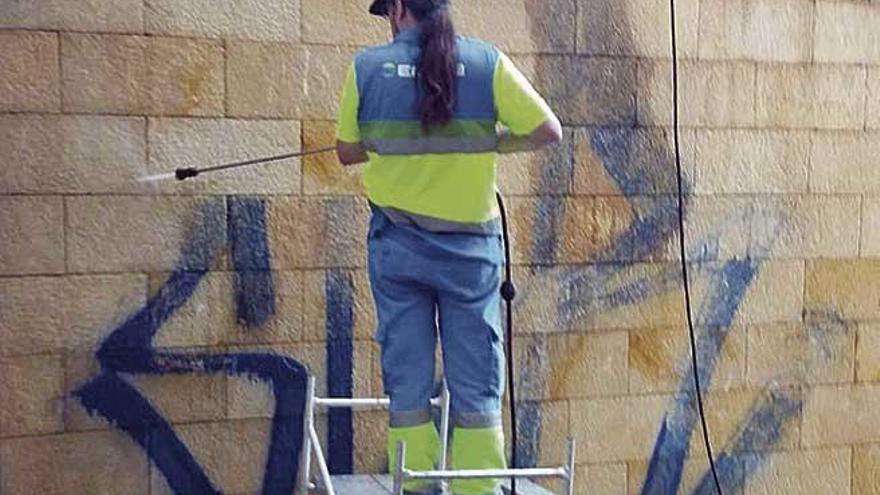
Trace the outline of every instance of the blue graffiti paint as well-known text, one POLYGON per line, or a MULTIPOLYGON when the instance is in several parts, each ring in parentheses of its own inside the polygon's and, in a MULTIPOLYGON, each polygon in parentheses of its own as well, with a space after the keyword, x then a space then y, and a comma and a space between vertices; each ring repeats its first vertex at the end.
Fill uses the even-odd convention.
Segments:
MULTIPOLYGON (((713 274, 708 293, 695 316, 695 324, 703 330, 697 341, 698 370, 704 390, 708 390, 721 349, 729 333, 730 326, 749 285, 757 270, 756 262, 744 260, 735 260, 726 263, 713 274)), ((690 369, 688 374, 683 380, 670 412, 665 415, 649 466, 645 482, 641 491, 641 495, 662 495, 678 493, 684 462, 697 419, 696 396, 692 385, 694 369, 690 369)))
MULTIPOLYGON (((665 131, 619 127, 589 129, 590 145, 619 190, 628 200, 634 216, 631 226, 603 252, 598 254, 597 265, 567 269, 536 268, 537 275, 553 277, 559 288, 558 319, 564 328, 609 308, 634 305, 654 295, 681 287, 680 275, 675 267, 653 276, 629 277, 627 261, 653 261, 676 233, 678 219, 675 192, 675 172, 666 141, 665 131)), ((729 264, 717 271, 709 296, 696 314, 703 327, 698 352, 701 376, 710 376, 729 329, 730 322, 759 266, 748 261, 729 264)), ((680 485, 681 462, 687 451, 694 420, 692 381, 692 374, 683 379, 680 392, 671 411, 663 419, 643 492, 670 495, 676 493, 680 485)), ((758 447, 775 445, 781 428, 797 414, 796 400, 780 398, 758 406, 745 425, 738 445, 726 452, 718 459, 722 482, 735 493, 754 470, 761 459, 760 455, 742 453, 758 447), (760 432, 766 435, 761 446, 754 436, 760 432)), ((536 215, 532 263, 540 265, 553 264, 562 208, 560 197, 540 197, 536 215), (550 232, 540 232, 541 229, 555 229, 550 232)), ((695 259, 702 261, 717 259, 720 249, 719 234, 715 233, 699 241, 695 259)), ((553 77, 542 80, 551 95, 578 84, 577 77, 553 77)), ((764 232, 770 237, 750 248, 753 256, 766 257, 771 243, 777 236, 777 232, 764 232)), ((536 41, 548 42, 546 26, 539 23, 531 32, 536 41)), ((694 494, 714 493, 705 476, 694 494)), ((592 102, 607 100, 601 91, 586 89, 592 102)), ((627 14, 610 7, 603 15, 626 20, 627 14)), ((627 36, 616 38, 626 52, 633 43, 627 36)), ((684 192, 685 212, 689 211, 690 185, 686 183, 684 192)), ((539 70, 538 73, 559 75, 559 71, 539 70)), ((623 88, 634 96, 635 87, 623 88)), ((596 21, 602 23, 602 15, 596 21)))
MULTIPOLYGON (((716 467, 723 486, 732 493, 739 493, 744 486, 746 480, 760 468, 765 458, 761 453, 771 450, 781 439, 786 425, 801 414, 803 401, 798 392, 790 390, 770 391, 753 406, 749 418, 722 452, 716 457, 716 467)), ((710 495, 715 493, 715 486, 710 473, 705 473, 692 493, 695 495, 710 495)))
POLYGON ((168 423, 135 388, 116 374, 111 372, 103 372, 76 392, 85 408, 113 421, 114 426, 124 431, 147 452, 159 470, 164 473, 170 488, 176 494, 219 494, 191 454, 168 423), (114 400, 106 400, 109 396, 114 400))
POLYGON ((234 272, 237 315, 238 322, 250 328, 261 327, 275 312, 274 285, 267 231, 265 204, 261 199, 234 197, 229 199, 228 231, 231 256, 234 272))
POLYGON ((540 457, 540 442, 542 430, 542 415, 541 402, 537 400, 522 400, 517 402, 517 413, 518 433, 516 449, 517 449, 517 459, 518 467, 533 467, 538 464, 540 457))
MULTIPOLYGON (((119 373, 160 375, 197 373, 242 376, 269 383, 275 397, 275 408, 262 488, 263 495, 290 494, 294 488, 299 464, 307 373, 304 367, 292 358, 271 354, 244 353, 232 354, 179 353, 159 351, 152 346, 152 340, 165 322, 188 301, 206 273, 207 268, 226 242, 222 226, 226 226, 222 202, 210 201, 196 212, 196 220, 187 245, 181 254, 177 269, 145 306, 130 317, 107 337, 97 353, 102 372, 74 393, 91 413, 101 415, 121 429, 146 450, 148 455, 165 477, 174 492, 180 494, 211 494, 219 492, 161 414, 133 387, 119 373)), ((264 229, 256 228, 253 235, 241 232, 241 219, 252 219, 259 225, 264 225, 264 207, 262 202, 233 200, 236 220, 229 223, 237 235, 231 240, 241 251, 251 247, 267 246, 264 229)), ((242 296, 239 301, 252 307, 261 305, 260 298, 274 298, 271 288, 257 293, 257 302, 242 296)), ((238 267, 250 268, 249 262, 257 263, 253 255, 240 252, 238 267)), ((261 312, 248 314, 259 319, 261 312)), ((268 250, 259 253, 268 258, 268 250)), ((246 322, 255 325, 257 319, 246 322)))
POLYGON ((519 467, 532 467, 538 464, 540 457, 540 440, 542 432, 542 417, 541 400, 545 386, 544 382, 547 374, 548 362, 547 340, 542 336, 533 336, 523 340, 521 345, 525 345, 524 362, 520 364, 520 371, 518 375, 517 390, 521 399, 517 400, 517 421, 518 425, 516 450, 519 467))
MULTIPOLYGON (((353 397, 353 372, 354 292, 351 272, 337 269, 327 271, 325 282, 326 312, 326 363, 328 392, 331 397, 353 397)), ((331 409, 328 414, 328 466, 334 474, 351 474, 353 470, 353 425, 351 409, 331 409)))

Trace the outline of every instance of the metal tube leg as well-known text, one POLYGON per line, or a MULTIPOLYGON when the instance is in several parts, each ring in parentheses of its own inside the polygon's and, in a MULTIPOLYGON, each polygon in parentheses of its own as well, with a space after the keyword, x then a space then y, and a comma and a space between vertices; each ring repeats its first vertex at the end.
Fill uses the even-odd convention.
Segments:
POLYGON ((303 445, 301 455, 301 463, 302 467, 300 476, 300 489, 299 493, 302 495, 308 495, 309 491, 310 475, 310 467, 312 448, 311 430, 313 429, 314 419, 315 388, 316 382, 314 376, 309 376, 307 384, 307 389, 306 394, 307 400, 304 414, 303 445))
POLYGON ((405 464, 405 443, 400 440, 397 444, 395 466, 393 477, 393 495, 403 495, 403 485, 404 477, 403 472, 405 464))
POLYGON ((576 448, 576 443, 573 437, 569 437, 567 444, 568 455, 567 464, 565 468, 566 475, 565 482, 565 495, 574 495, 575 472, 576 466, 575 462, 576 448))
MULTIPOLYGON (((447 470, 448 441, 450 409, 450 395, 447 383, 444 379, 441 397, 441 425, 440 429, 441 441, 441 449, 439 463, 439 470, 447 470)), ((448 483, 445 479, 440 482, 442 493, 447 493, 447 487, 448 483)))
POLYGON ((314 450, 319 467, 326 491, 327 495, 336 495, 332 484, 332 480, 320 445, 317 433, 313 424, 310 433, 312 441, 316 446, 314 450))

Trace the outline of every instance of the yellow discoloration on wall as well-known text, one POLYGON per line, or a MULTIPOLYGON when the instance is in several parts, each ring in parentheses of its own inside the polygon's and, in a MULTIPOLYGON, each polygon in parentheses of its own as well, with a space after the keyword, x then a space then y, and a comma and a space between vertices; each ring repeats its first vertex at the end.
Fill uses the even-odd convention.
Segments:
POLYGON ((206 63, 201 63, 190 66, 186 72, 181 77, 179 85, 183 94, 183 102, 181 108, 181 114, 190 114, 194 108, 200 104, 201 100, 202 87, 209 75, 210 68, 206 63))
MULTIPOLYGON (((361 178, 357 171, 364 165, 345 167, 339 162, 335 152, 331 152, 308 156, 302 159, 303 167, 303 174, 304 194, 341 194, 345 195, 354 194, 363 195, 364 189, 361 178)), ((335 130, 335 123, 327 121, 309 121, 304 124, 303 131, 303 148, 308 151, 336 146, 335 130)))
POLYGON ((645 377, 656 380, 662 379, 668 379, 676 375, 675 370, 669 368, 671 349, 664 346, 658 346, 658 340, 651 335, 651 330, 643 332, 631 332, 629 343, 629 364, 636 371, 645 377))
POLYGON ((567 353, 563 355, 561 360, 555 360, 551 362, 549 384, 549 394, 550 398, 562 398, 566 396, 566 389, 572 370, 587 358, 587 342, 586 338, 575 338, 568 341, 574 344, 567 348, 567 353))

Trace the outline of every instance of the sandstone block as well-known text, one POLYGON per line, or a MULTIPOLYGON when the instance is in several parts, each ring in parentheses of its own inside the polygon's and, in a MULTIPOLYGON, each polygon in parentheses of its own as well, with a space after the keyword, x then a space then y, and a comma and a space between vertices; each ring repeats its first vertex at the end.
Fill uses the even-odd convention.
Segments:
POLYGON ((60 110, 60 81, 58 53, 58 39, 57 34, 19 31, 5 31, 0 34, 0 65, 3 69, 0 79, 0 111, 27 111, 56 112, 60 110))
POLYGON ((803 292, 805 275, 803 262, 797 261, 778 261, 761 263, 736 314, 736 321, 745 324, 784 322, 801 321, 804 307, 804 299, 803 292))
POLYGON ((880 193, 880 168, 876 165, 880 152, 880 135, 876 132, 816 132, 813 137, 811 157, 810 187, 812 191, 823 193, 880 193))
POLYGON ((563 142, 536 152, 499 155, 498 160, 498 182, 500 190, 506 195, 521 195, 566 194, 571 190, 573 134, 569 129, 564 129, 563 142))
MULTIPOLYGON (((622 195, 629 196, 675 194, 677 189, 673 134, 666 129, 656 128, 633 129, 622 127, 618 128, 596 128, 575 131, 575 165, 574 190, 575 194, 622 195)), ((693 190, 695 150, 695 140, 693 131, 683 130, 680 135, 680 145, 682 172, 685 183, 685 191, 693 190)), ((669 198, 660 198, 661 204, 669 198)))
POLYGON ((309 46, 308 51, 308 66, 306 72, 306 86, 304 98, 303 117, 312 120, 336 120, 341 93, 347 72, 353 64, 356 50, 352 48, 329 46, 309 46))
POLYGON ((697 132, 696 155, 696 191, 700 194, 739 193, 783 193, 806 192, 808 182, 810 138, 806 132, 789 132, 748 130, 722 131, 707 130, 697 132))
MULTIPOLYGON (((246 117, 293 118, 301 115, 305 101, 307 52, 305 48, 294 44, 239 41, 230 41, 227 48, 227 78, 229 114, 238 117, 246 117)), ((334 12, 334 17, 338 16, 338 12, 334 12)))
POLYGON ((300 1, 270 0, 247 1, 229 0, 194 0, 183 2, 176 0, 151 0, 146 6, 144 17, 144 26, 147 33, 217 38, 248 39, 274 41, 300 41, 300 1))
POLYGON ((62 431, 62 411, 63 407, 61 393, 64 378, 60 354, 45 354, 3 359, 0 363, 3 379, 0 383, 0 396, 3 406, 0 410, 0 437, 44 434, 62 431))
MULTIPOLYGON (((272 276, 274 287, 274 314, 262 325, 256 328, 248 328, 240 322, 228 331, 223 333, 225 341, 236 344, 266 344, 275 343, 282 344, 303 341, 307 335, 305 320, 304 302, 306 290, 305 273, 298 271, 273 271, 272 276)), ((215 295, 224 303, 229 300, 229 293, 215 295)), ((232 286, 228 286, 227 290, 232 290, 232 286)))
POLYGON ((112 330, 142 304, 146 298, 146 277, 139 275, 110 276, 40 277, 11 278, 0 281, 0 355, 17 356, 67 349, 71 350, 96 348, 102 337, 112 330))
POLYGON ((880 59, 880 37, 877 27, 880 22, 880 9, 875 3, 859 2, 844 2, 829 0, 816 2, 816 19, 814 49, 816 61, 863 63, 877 63, 880 59))
POLYGON ((627 493, 627 466, 623 463, 611 463, 609 464, 583 464, 578 466, 575 475, 576 493, 601 493, 611 495, 623 495, 627 493))
MULTIPOLYGON (((550 374, 548 384, 548 394, 551 399, 583 398, 607 395, 625 395, 628 389, 627 362, 628 345, 626 332, 612 332, 599 335, 587 335, 569 334, 549 337, 550 374)), ((559 444, 564 445, 563 437, 559 444)))
POLYGON ((62 198, 45 196, 0 197, 0 252, 0 275, 45 274, 61 273, 65 271, 65 243, 64 208, 62 198))
MULTIPOLYGON (((788 196, 758 197, 753 200, 754 215, 752 221, 752 232, 753 244, 765 240, 770 250, 765 255, 773 258, 795 259, 804 258, 847 258, 858 257, 860 228, 859 224, 860 198, 856 196, 811 196, 788 196)), ((763 246, 754 245, 752 251, 754 256, 763 257, 760 251, 763 246)))
POLYGON ((750 386, 759 387, 769 384, 797 385, 805 383, 811 384, 824 383, 851 383, 854 378, 856 331, 842 327, 827 328, 817 324, 781 324, 752 327, 748 328, 748 381, 750 386))
POLYGON ((872 445, 862 445, 854 447, 852 457, 853 462, 852 471, 852 495, 868 495, 880 491, 880 446, 874 444, 872 445))
POLYGON ((869 260, 828 260, 807 262, 805 300, 808 308, 826 309, 832 311, 844 320, 868 320, 877 319, 880 314, 880 301, 876 296, 880 290, 880 260, 869 260))
POLYGON ((862 227, 861 234, 861 256, 866 257, 880 257, 880 196, 867 196, 864 200, 862 211, 862 216, 861 223, 862 227))
POLYGON ((0 27, 37 28, 66 31, 101 31, 135 33, 143 33, 144 3, 139 0, 88 0, 74 3, 56 0, 38 0, 25 2, 7 2, 0 11, 0 27))
POLYGON ((772 454, 767 460, 764 466, 747 483, 745 494, 750 495, 765 495, 781 493, 803 495, 819 493, 839 493, 842 487, 850 487, 852 453, 848 448, 772 454))
POLYGON ((867 112, 867 127, 871 129, 880 129, 880 68, 873 67, 868 69, 868 92, 867 101, 868 105, 867 112))
MULTIPOLYGON (((156 347, 166 348, 213 347, 234 339, 233 335, 237 334, 235 295, 233 288, 232 274, 227 272, 209 272, 202 279, 189 299, 162 326, 156 334, 153 342, 156 347)), ((155 293, 165 281, 165 276, 151 276, 151 292, 155 293)), ((256 333, 261 329, 252 329, 256 333)))
POLYGON ((148 495, 149 491, 148 472, 150 468, 145 451, 122 432, 93 432, 83 433, 21 438, 4 442, 0 448, 4 461, 2 474, 0 474, 0 490, 11 495, 21 495, 37 493, 52 495, 76 493, 148 495))
POLYGON ((877 385, 852 385, 848 386, 826 386, 813 388, 808 393, 804 411, 802 441, 805 446, 843 445, 853 443, 876 442, 880 434, 880 425, 876 413, 880 396, 877 385))
POLYGON ((863 82, 866 75, 864 67, 839 65, 758 65, 756 102, 757 122, 761 126, 779 128, 838 128, 863 129, 865 118, 865 86, 863 82))
POLYGON ((504 50, 513 53, 568 53, 574 50, 576 24, 576 8, 574 0, 553 0, 536 3, 520 0, 477 0, 455 4, 454 15, 457 27, 462 34, 484 38, 490 40, 504 50))
POLYGON ((857 325, 858 331, 858 337, 856 355, 856 374, 858 382, 876 382, 880 381, 880 326, 876 323, 862 323, 857 325))
POLYGON ((383 19, 370 15, 364 2, 353 0, 302 0, 302 37, 304 42, 314 44, 361 46, 387 43, 391 37, 390 24, 383 19))
POLYGON ((628 397, 571 401, 571 430, 577 442, 580 459, 586 462, 622 461, 649 458, 652 446, 665 408, 669 402, 669 396, 634 396, 628 397))
POLYGON ((208 116, 218 116, 224 114, 224 47, 220 41, 179 38, 150 37, 147 47, 146 57, 148 68, 146 83, 148 95, 148 112, 152 115, 208 116))
POLYGON ((813 4, 787 0, 708 0, 700 4, 700 31, 699 52, 700 58, 721 58, 787 61, 809 61, 811 56, 813 17, 813 4))
POLYGON ((145 185, 137 183, 136 179, 145 173, 146 152, 145 121, 141 118, 94 116, 68 116, 12 114, 0 117, 0 152, 5 166, 0 167, 0 191, 8 193, 76 193, 145 192, 150 190, 145 185))
POLYGON ((66 112, 119 113, 145 113, 147 109, 148 89, 146 85, 148 70, 146 57, 147 39, 141 36, 81 34, 66 34, 61 38, 62 76, 64 95, 64 108, 66 112))

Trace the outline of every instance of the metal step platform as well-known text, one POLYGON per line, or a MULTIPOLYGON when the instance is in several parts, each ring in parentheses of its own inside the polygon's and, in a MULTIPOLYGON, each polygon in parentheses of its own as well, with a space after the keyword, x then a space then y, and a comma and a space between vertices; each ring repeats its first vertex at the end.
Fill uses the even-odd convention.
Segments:
MULTIPOLYGON (((362 495, 392 495, 393 481, 391 475, 347 475, 345 476, 332 476, 333 485, 337 493, 341 494, 362 495)), ((517 495, 553 495, 553 493, 528 480, 521 479, 517 481, 517 495)), ((503 486, 505 493, 509 493, 510 480, 505 480, 503 486)), ((309 495, 316 495, 324 493, 324 491, 312 490, 309 495)))
POLYGON ((405 468, 406 447, 402 442, 398 443, 393 473, 386 475, 331 476, 315 425, 316 409, 347 408, 354 410, 373 409, 387 409, 390 404, 389 398, 324 398, 315 396, 316 381, 313 375, 308 380, 301 468, 299 475, 299 493, 330 495, 402 495, 404 483, 408 480, 433 480, 438 482, 444 494, 448 494, 448 482, 455 479, 500 478, 505 487, 509 486, 511 476, 517 478, 517 495, 553 495, 549 491, 533 483, 530 479, 554 478, 563 480, 563 495, 574 494, 575 442, 569 437, 567 463, 562 466, 546 468, 472 470, 447 470, 447 463, 450 402, 449 392, 444 382, 440 397, 431 400, 431 405, 441 411, 439 465, 437 470, 427 471, 412 471, 405 468), (314 456, 319 470, 312 482, 311 461, 314 456))

